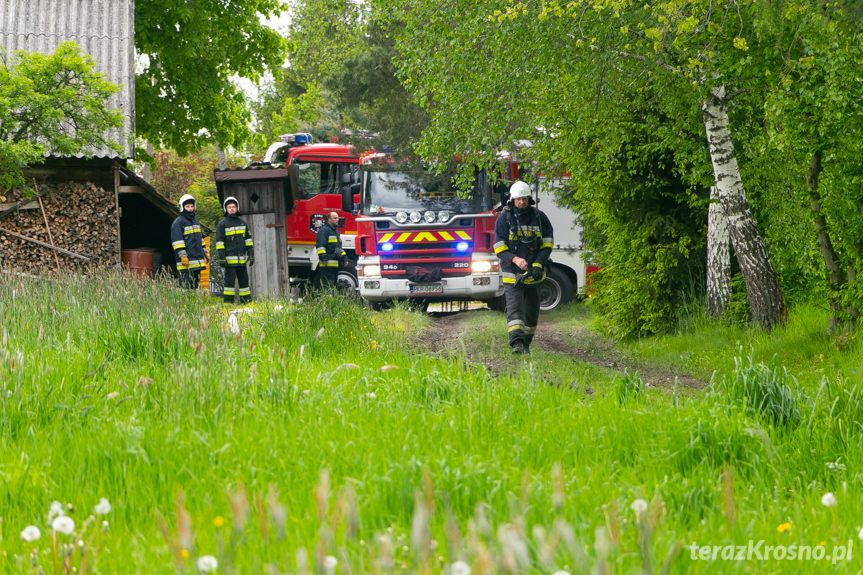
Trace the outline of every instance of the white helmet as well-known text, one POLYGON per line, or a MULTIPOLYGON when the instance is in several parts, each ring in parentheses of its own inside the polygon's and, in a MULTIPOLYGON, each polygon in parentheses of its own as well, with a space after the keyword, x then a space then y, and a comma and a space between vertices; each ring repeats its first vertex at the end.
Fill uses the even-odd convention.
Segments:
POLYGON ((178 204, 180 212, 184 212, 183 208, 184 204, 189 202, 196 203, 194 197, 189 194, 185 194, 179 199, 178 204))
POLYGON ((228 203, 234 203, 237 207, 237 215, 239 212, 239 206, 238 201, 235 197, 231 196, 226 198, 223 202, 223 211, 226 215, 227 213, 227 207, 228 203))
POLYGON ((513 183, 510 189, 509 193, 510 199, 526 198, 530 198, 532 194, 531 190, 528 184, 520 180, 513 183))

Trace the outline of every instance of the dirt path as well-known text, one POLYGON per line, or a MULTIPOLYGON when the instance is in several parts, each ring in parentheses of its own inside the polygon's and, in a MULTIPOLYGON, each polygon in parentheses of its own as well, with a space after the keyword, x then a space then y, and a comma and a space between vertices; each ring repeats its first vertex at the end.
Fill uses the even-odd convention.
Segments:
MULTIPOLYGON (((575 361, 591 364, 620 372, 637 373, 646 386, 670 388, 675 384, 689 388, 703 388, 707 383, 689 374, 670 371, 648 366, 626 357, 617 349, 612 341, 586 328, 578 327, 565 336, 555 324, 540 321, 531 349, 539 349, 545 352, 559 354, 575 361), (571 344, 571 340, 581 344, 571 344)), ((471 311, 454 313, 431 314, 429 326, 414 338, 413 345, 421 350, 445 357, 463 351, 471 362, 483 365, 495 376, 502 370, 509 368, 500 357, 490 357, 488 353, 470 346, 464 336, 469 322, 471 311)))

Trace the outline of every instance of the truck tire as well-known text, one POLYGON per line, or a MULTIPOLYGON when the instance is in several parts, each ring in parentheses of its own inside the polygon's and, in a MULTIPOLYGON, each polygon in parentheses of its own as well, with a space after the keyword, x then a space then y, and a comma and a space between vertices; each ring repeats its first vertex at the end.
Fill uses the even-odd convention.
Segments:
POLYGON ((345 269, 340 269, 337 277, 336 284, 340 292, 346 295, 352 295, 358 292, 358 279, 355 270, 351 268, 347 268, 345 269))
POLYGON ((539 287, 540 305, 540 311, 548 311, 561 306, 570 301, 572 297, 572 282, 564 271, 552 266, 545 280, 539 287))

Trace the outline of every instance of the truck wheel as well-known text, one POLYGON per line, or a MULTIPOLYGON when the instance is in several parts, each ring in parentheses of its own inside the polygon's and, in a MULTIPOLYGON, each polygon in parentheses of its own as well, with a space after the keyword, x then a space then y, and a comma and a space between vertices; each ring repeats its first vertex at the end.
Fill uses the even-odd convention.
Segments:
POLYGON ((540 311, 546 311, 554 309, 567 303, 572 298, 572 283, 565 272, 556 267, 552 267, 543 283, 539 286, 540 311))
POLYGON ((358 292, 358 280, 354 271, 350 269, 343 269, 338 272, 336 284, 339 291, 346 295, 352 295, 358 292))

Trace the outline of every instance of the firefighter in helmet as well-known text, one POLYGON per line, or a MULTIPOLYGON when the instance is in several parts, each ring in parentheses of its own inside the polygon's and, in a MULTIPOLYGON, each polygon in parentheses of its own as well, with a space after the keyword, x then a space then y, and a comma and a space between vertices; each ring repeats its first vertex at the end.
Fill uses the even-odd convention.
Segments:
POLYGON ((339 267, 346 267, 348 263, 348 257, 341 244, 340 235, 338 231, 339 216, 336 211, 328 213, 325 222, 318 231, 316 237, 316 250, 319 260, 319 285, 323 288, 336 285, 339 267))
POLYGON ((239 208, 237 198, 228 196, 223 203, 223 210, 225 217, 218 222, 216 229, 216 246, 219 265, 225 268, 225 278, 223 290, 223 296, 225 303, 234 303, 235 295, 239 294, 240 303, 251 302, 251 296, 248 271, 246 265, 254 266, 254 245, 248 226, 244 220, 239 217, 239 208), (234 287, 239 283, 239 293, 234 287))
POLYGON ((494 237, 494 250, 500 261, 505 294, 508 336, 512 354, 527 354, 537 326, 539 312, 539 286, 546 277, 545 269, 553 247, 553 229, 547 216, 533 205, 530 187, 524 181, 515 181, 510 188, 510 198, 496 222, 494 237))
POLYGON ((179 285, 184 288, 197 289, 199 284, 201 270, 206 267, 206 255, 203 243, 203 236, 200 223, 195 216, 196 208, 194 196, 185 193, 178 202, 180 213, 171 225, 171 241, 174 252, 179 279, 179 285))

